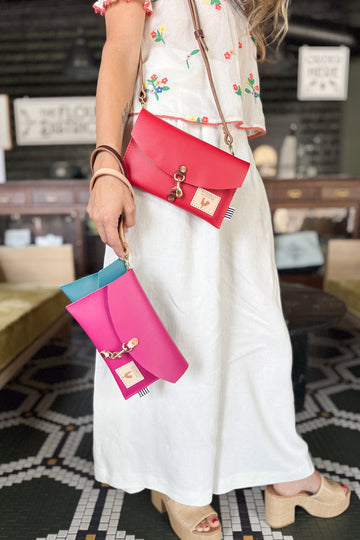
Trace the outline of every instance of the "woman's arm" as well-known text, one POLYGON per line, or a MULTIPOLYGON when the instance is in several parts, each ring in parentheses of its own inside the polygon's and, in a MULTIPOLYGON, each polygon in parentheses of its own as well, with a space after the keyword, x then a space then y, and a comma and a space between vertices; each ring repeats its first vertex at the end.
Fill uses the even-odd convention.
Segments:
MULTIPOLYGON (((120 154, 124 129, 131 106, 137 73, 141 41, 143 33, 145 17, 143 6, 143 0, 135 0, 129 3, 120 0, 107 8, 105 16, 106 26, 106 40, 103 49, 97 88, 96 103, 96 119, 97 145, 107 144, 114 147, 120 154)), ((102 241, 112 247, 117 255, 123 259, 123 252, 118 233, 118 222, 120 214, 124 214, 124 224, 126 229, 135 225, 135 206, 128 188, 116 178, 109 176, 102 176, 97 180, 91 193, 87 210, 98 229, 102 241)), ((105 166, 119 170, 116 160, 108 153, 100 152, 96 158, 94 167, 95 171, 105 166)))

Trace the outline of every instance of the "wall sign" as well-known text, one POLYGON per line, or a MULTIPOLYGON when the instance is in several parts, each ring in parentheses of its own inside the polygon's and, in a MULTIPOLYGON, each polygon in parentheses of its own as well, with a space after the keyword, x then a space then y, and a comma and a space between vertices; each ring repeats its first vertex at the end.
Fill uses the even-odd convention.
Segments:
POLYGON ((319 100, 324 101, 335 100, 339 101, 347 99, 350 50, 347 46, 327 47, 311 47, 306 45, 299 48, 298 87, 298 100, 319 100))
POLYGON ((86 144, 95 143, 96 139, 95 110, 95 97, 60 97, 58 98, 23 98, 14 100, 15 125, 16 141, 18 145, 43 145, 66 144, 86 144))
POLYGON ((11 125, 10 114, 10 107, 9 96, 5 94, 0 94, 0 149, 8 150, 12 149, 11 125))

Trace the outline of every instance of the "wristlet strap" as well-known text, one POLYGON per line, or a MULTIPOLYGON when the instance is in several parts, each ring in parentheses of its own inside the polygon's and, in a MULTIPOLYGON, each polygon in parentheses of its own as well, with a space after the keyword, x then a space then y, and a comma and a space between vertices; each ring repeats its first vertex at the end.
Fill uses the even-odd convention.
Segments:
MULTIPOLYGON (((199 46, 205 66, 209 82, 216 106, 220 116, 223 125, 224 139, 231 153, 234 154, 232 146, 233 138, 226 123, 215 87, 213 79, 210 65, 207 54, 208 47, 205 42, 203 30, 201 29, 200 24, 199 16, 195 0, 188 0, 188 2, 194 28, 194 34, 199 46)), ((139 87, 138 97, 142 106, 144 106, 147 100, 147 96, 144 83, 143 70, 143 63, 140 51, 139 66, 140 88, 139 87)))
POLYGON ((119 223, 118 231, 124 254, 126 267, 128 269, 130 268, 129 259, 130 249, 128 244, 125 239, 125 237, 123 225, 123 216, 120 216, 119 223))
POLYGON ((95 172, 90 182, 90 187, 89 185, 90 192, 91 192, 97 179, 101 176, 112 176, 118 179, 124 184, 127 186, 133 198, 134 201, 135 199, 135 194, 133 189, 130 183, 126 177, 121 173, 118 171, 114 169, 108 168, 101 168, 95 172))
POLYGON ((121 171, 126 175, 126 171, 124 163, 119 153, 112 147, 108 145, 100 145, 95 148, 91 154, 90 158, 90 162, 91 172, 94 173, 94 168, 95 160, 98 154, 99 153, 103 151, 112 155, 116 160, 118 164, 121 171))

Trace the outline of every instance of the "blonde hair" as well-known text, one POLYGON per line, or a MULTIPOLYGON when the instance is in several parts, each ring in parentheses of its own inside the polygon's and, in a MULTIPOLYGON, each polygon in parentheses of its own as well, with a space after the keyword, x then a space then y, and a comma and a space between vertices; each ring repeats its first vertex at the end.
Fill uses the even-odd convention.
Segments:
POLYGON ((288 10, 289 0, 240 0, 239 5, 242 6, 246 13, 252 35, 257 45, 259 62, 264 62, 266 58, 266 47, 270 44, 276 42, 280 43, 287 31, 288 27, 288 10))

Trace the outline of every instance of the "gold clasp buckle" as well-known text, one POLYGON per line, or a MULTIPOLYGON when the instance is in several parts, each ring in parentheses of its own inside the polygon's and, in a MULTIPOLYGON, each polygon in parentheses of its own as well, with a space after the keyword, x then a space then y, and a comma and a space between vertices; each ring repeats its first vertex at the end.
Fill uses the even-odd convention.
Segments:
POLYGON ((174 175, 174 179, 176 182, 176 186, 170 189, 168 199, 170 202, 174 202, 176 198, 178 198, 182 197, 183 193, 183 192, 180 186, 181 183, 184 182, 186 173, 187 172, 187 168, 185 165, 181 165, 178 170, 174 175))
POLYGON ((147 99, 147 96, 145 86, 143 82, 142 81, 138 95, 138 98, 141 104, 141 108, 145 108, 147 99))
POLYGON ((137 338, 134 338, 129 341, 123 344, 122 347, 121 351, 117 351, 113 352, 106 350, 101 351, 100 354, 103 358, 107 358, 112 359, 121 358, 121 356, 125 353, 129 353, 138 345, 139 341, 137 338))
POLYGON ((229 134, 231 133, 229 133, 225 135, 225 142, 229 149, 229 151, 233 156, 235 155, 234 152, 233 145, 232 147, 233 137, 229 134))

